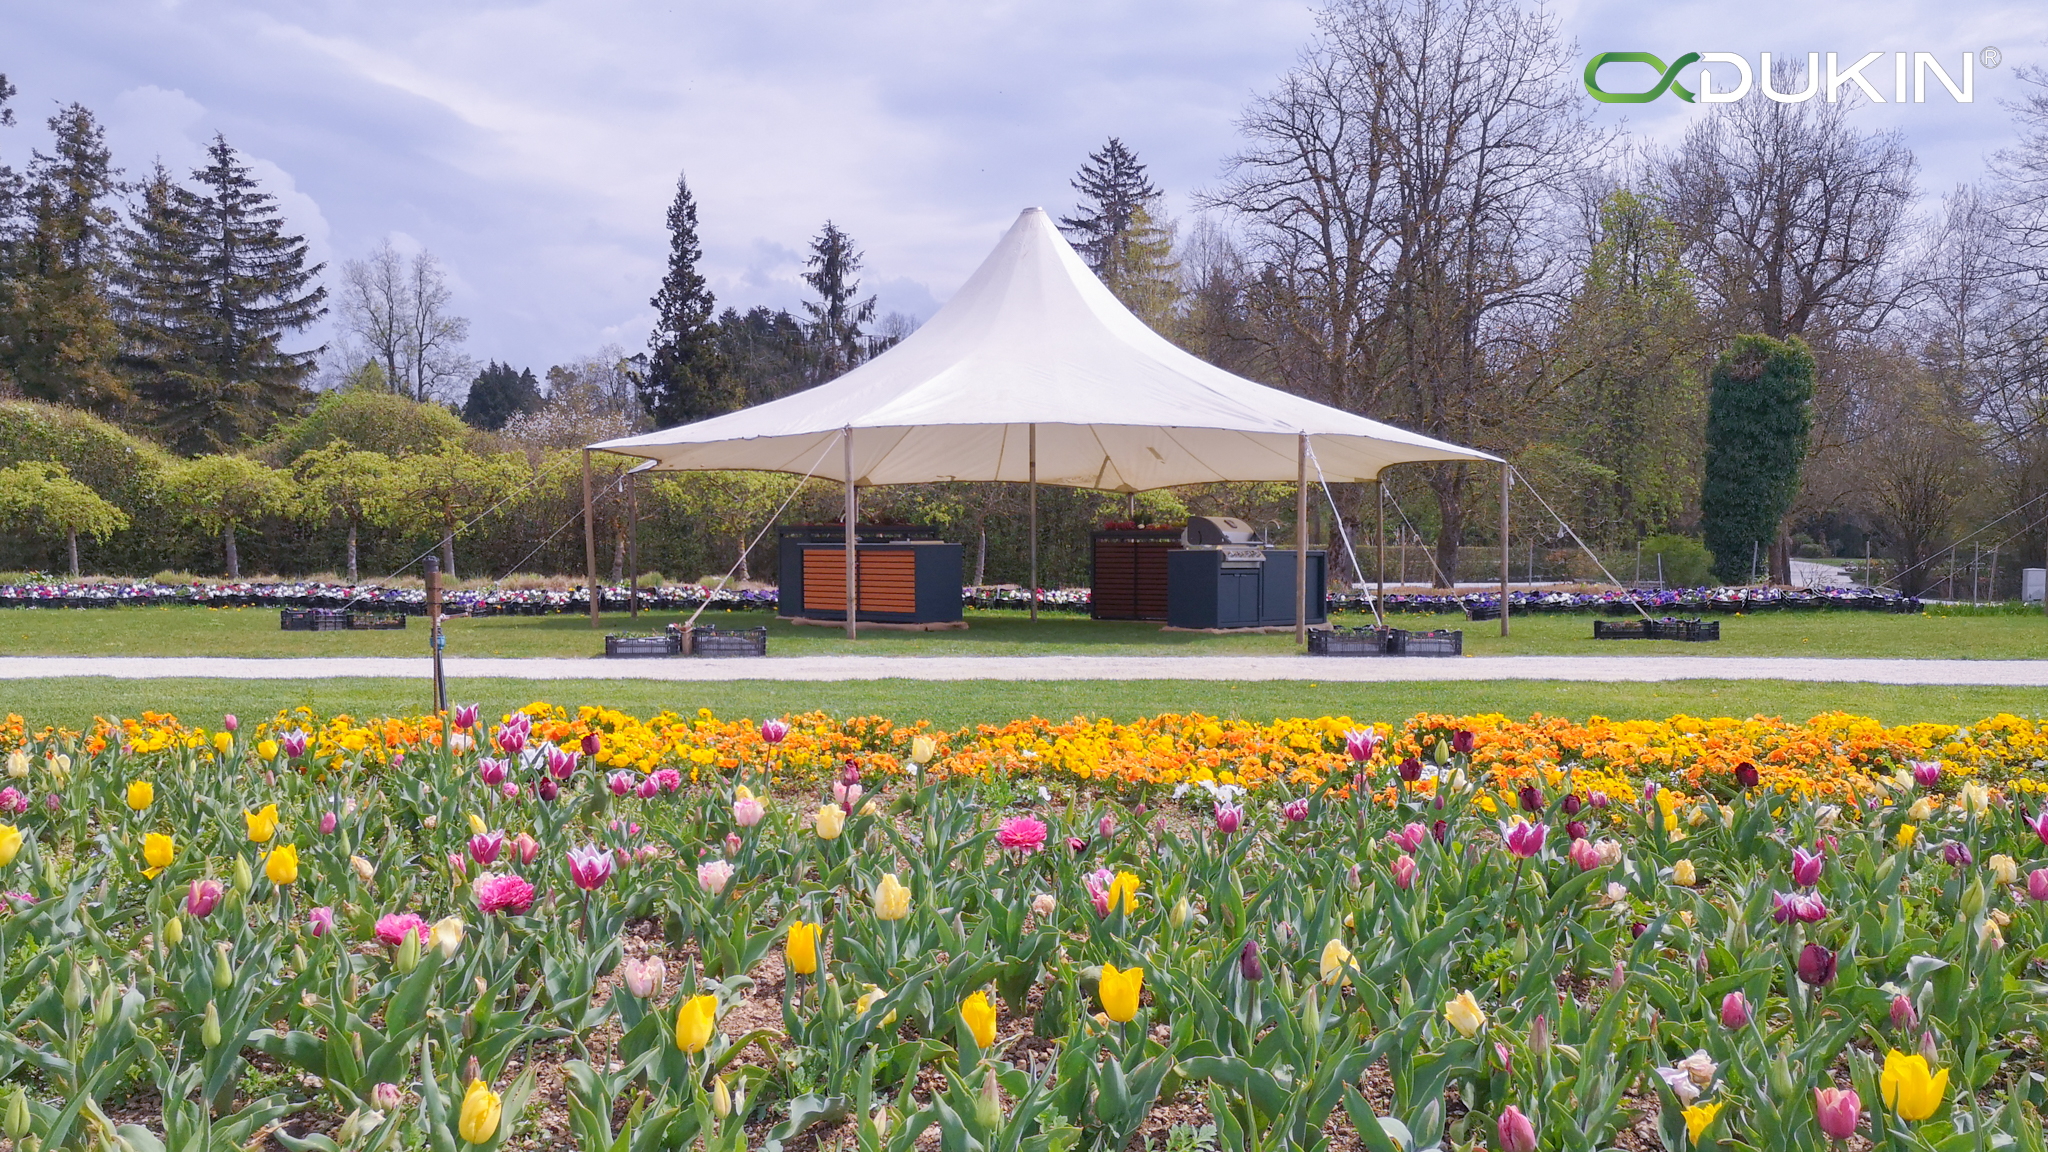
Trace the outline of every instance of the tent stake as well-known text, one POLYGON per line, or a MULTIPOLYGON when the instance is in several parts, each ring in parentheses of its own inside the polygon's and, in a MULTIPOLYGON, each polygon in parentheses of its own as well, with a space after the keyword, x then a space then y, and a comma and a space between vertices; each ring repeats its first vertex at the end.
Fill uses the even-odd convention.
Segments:
POLYGON ((1306 482, 1309 441, 1308 432, 1302 431, 1298 438, 1298 471, 1296 539, 1295 606, 1295 638, 1298 647, 1306 645, 1307 623, 1306 617, 1307 583, 1306 561, 1307 547, 1307 513, 1308 503, 1306 482))
POLYGON ((848 425, 843 431, 845 489, 844 500, 845 553, 844 558, 846 633, 848 640, 857 639, 857 589, 856 566, 858 505, 854 474, 854 459, 851 429, 848 425))
POLYGON ((592 493, 591 450, 587 448, 583 450, 582 490, 586 551, 587 590, 590 601, 590 622, 592 629, 600 626, 599 618, 601 597, 597 585, 597 568, 592 493))
POLYGON ((1028 425, 1029 507, 1030 535, 1030 620, 1035 623, 1038 617, 1039 590, 1038 553, 1038 490, 1036 448, 1036 423, 1028 425))
POLYGON ((1500 631, 1503 638, 1509 635, 1509 584, 1511 557, 1509 523, 1511 473, 1509 464, 1503 458, 1501 476, 1501 570, 1500 583, 1500 631))

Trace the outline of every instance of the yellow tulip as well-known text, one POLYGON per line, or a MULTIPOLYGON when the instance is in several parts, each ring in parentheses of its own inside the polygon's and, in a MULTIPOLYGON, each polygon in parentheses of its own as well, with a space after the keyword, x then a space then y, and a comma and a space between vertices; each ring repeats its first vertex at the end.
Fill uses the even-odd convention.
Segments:
POLYGON ((488 825, 478 813, 469 813, 468 818, 473 833, 477 835, 485 835, 488 831, 488 825))
POLYGON ((716 995, 705 994, 690 998, 679 1008, 676 1026, 676 1045, 682 1051, 693 1053, 704 1051, 714 1033, 717 1002, 716 995))
POLYGON ((736 786, 734 790, 734 800, 736 801, 756 799, 749 786, 742 784, 736 786))
POLYGON ((1910 847, 1914 842, 1917 832, 1917 826, 1910 824, 1902 824, 1896 835, 1896 845, 1902 849, 1910 847))
POLYGON ((261 759, 267 761, 274 760, 278 754, 279 748, 278 744, 272 740, 266 739, 259 742, 257 746, 257 751, 261 759))
POLYGON ((452 959, 460 947, 464 937, 465 927, 459 915, 450 915, 435 923, 431 930, 429 944, 437 948, 444 959, 452 959))
POLYGON ((276 885, 281 887, 294 884, 298 878, 298 856, 295 846, 290 844, 284 844, 278 846, 271 851, 265 863, 265 875, 276 885))
POLYGON ((154 801, 154 788, 151 782, 143 780, 134 780, 128 786, 126 792, 126 803, 131 809, 138 812, 148 808, 154 801))
POLYGON ((1470 991, 1465 991, 1444 1005, 1445 1019, 1466 1039, 1474 1037, 1487 1021, 1485 1014, 1470 991))
POLYGON ((885 873, 873 892, 873 905, 877 919, 887 921, 899 921, 907 918, 910 912, 911 896, 910 890, 899 882, 894 873, 885 873))
POLYGON ((1345 968, 1353 961, 1353 954, 1338 938, 1332 938, 1324 947, 1321 954, 1320 963, 1321 978, 1325 983, 1334 985, 1342 981, 1348 981, 1345 968))
POLYGON ((1133 874, 1127 871, 1118 871, 1107 887, 1105 896, 1108 907, 1113 910, 1121 903, 1126 918, 1134 915, 1136 910, 1136 897, 1141 885, 1139 879, 1133 874))
POLYGON ((2011 885, 2017 882, 2017 862, 2011 856, 2003 854, 1993 854, 1987 862, 1995 883, 2002 885, 2011 885))
POLYGON ((843 829, 846 816, 844 810, 835 805, 822 805, 817 811, 815 829, 817 837, 824 840, 833 840, 839 837, 843 829))
POLYGON ((815 973, 818 967, 818 944, 821 932, 821 925, 798 921, 790 926, 785 946, 785 965, 792 974, 809 975, 815 973))
POLYGON ((248 839, 255 843, 266 843, 274 836, 279 822, 276 804, 271 804, 256 812, 244 811, 248 839))
POLYGON ((1933 816, 1933 806, 1927 798, 1923 797, 1915 801, 1908 811, 1908 819, 1917 824, 1923 823, 1933 816))
POLYGON ((22 847, 24 840, 23 834, 16 826, 0 824, 0 867, 11 865, 22 847))
MULTIPOLYGON (((171 836, 159 833, 150 833, 145 836, 143 850, 144 859, 149 866, 145 871, 145 875, 152 877, 170 865, 175 858, 176 848, 174 840, 171 836)), ((17 841, 20 833, 16 833, 17 841)))
POLYGON ((1134 1018, 1138 1010, 1144 970, 1136 967, 1120 971, 1112 965, 1104 964, 1098 986, 1098 994, 1105 1013, 1110 1019, 1119 1023, 1128 1022, 1134 1018))
POLYGON ((1724 1106, 1723 1101, 1690 1106, 1683 1110, 1682 1115, 1686 1122, 1689 1137, 1696 1146, 1706 1130, 1724 1106))
POLYGON ((960 1017, 979 1047, 985 1049, 993 1045, 996 1033, 997 1011, 984 992, 977 991, 963 1000, 960 1007, 960 1017))
POLYGON ((1673 882, 1681 886, 1692 887, 1697 883, 1697 873, 1695 865, 1689 858, 1683 858, 1674 863, 1672 873, 1673 882))
POLYGON ((484 1081, 480 1079, 471 1081, 460 1108, 459 1134, 466 1143, 483 1144, 495 1137, 501 1123, 502 1105, 500 1095, 491 1091, 484 1081))
POLYGON ((213 744, 218 754, 224 755, 233 747, 233 734, 223 731, 214 734, 213 744))
POLYGON ((1924 1056, 1917 1053, 1910 1055, 1895 1049, 1888 1052, 1880 1078, 1880 1092, 1884 1103, 1902 1119, 1910 1121, 1926 1120, 1939 1109, 1948 1084, 1949 1071, 1945 1068, 1933 1073, 1924 1056))
POLYGON ((918 765, 924 765, 932 759, 936 751, 936 742, 929 736, 920 735, 913 737, 911 744, 911 760, 918 765))

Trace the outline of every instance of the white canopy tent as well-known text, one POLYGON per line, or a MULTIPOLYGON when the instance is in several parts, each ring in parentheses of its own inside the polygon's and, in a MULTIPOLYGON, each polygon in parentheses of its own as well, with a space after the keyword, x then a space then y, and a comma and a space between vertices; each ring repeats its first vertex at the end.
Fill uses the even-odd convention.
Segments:
MULTIPOLYGON (((1305 550, 1308 464, 1311 449, 1323 480, 1376 483, 1385 467, 1438 460, 1503 464, 1503 582, 1506 575, 1505 464, 1493 455, 1425 437, 1235 376, 1176 347, 1138 319, 1097 279, 1040 208, 1026 209, 960 291, 924 325, 898 345, 830 382, 765 404, 675 428, 597 443, 585 450, 587 500, 590 450, 645 458, 654 470, 764 470, 830 478, 847 486, 848 634, 854 635, 854 527, 860 486, 949 481, 1008 481, 1033 483, 1033 611, 1036 605, 1036 483, 1126 492, 1214 481, 1297 482, 1297 552, 1305 550)), ((591 580, 595 587, 594 532, 585 518, 591 580)))

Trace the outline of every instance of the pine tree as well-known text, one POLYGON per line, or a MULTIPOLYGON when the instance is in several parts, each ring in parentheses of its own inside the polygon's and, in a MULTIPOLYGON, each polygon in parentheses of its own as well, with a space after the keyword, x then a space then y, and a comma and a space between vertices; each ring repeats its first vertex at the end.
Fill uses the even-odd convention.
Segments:
POLYGON ((545 404, 536 379, 530 368, 518 371, 493 360, 475 379, 470 387, 461 412, 462 419, 471 426, 490 431, 500 431, 514 415, 539 411, 545 404))
POLYGON ((168 440, 180 450, 195 453, 236 443, 301 407, 307 395, 299 383, 312 369, 319 349, 293 353, 280 347, 287 334, 304 329, 324 315, 325 288, 313 284, 324 265, 308 265, 305 238, 287 233, 272 196, 262 191, 233 147, 218 135, 208 151, 210 163, 192 174, 197 190, 178 185, 160 173, 146 185, 129 244, 130 273, 125 307, 132 353, 147 365, 136 388, 168 440))
POLYGON ((715 298, 698 266, 703 251, 698 236, 697 208, 684 175, 679 175, 674 199, 666 216, 671 239, 668 268, 659 290, 650 301, 658 316, 650 334, 648 366, 639 388, 641 404, 657 424, 665 427, 692 422, 733 410, 740 405, 739 394, 718 352, 715 298))
POLYGON ((850 237, 828 221, 812 245, 804 280, 821 298, 816 302, 805 302, 805 308, 812 318, 810 341, 816 353, 814 383, 832 379, 860 363, 866 352, 862 327, 874 319, 877 298, 871 295, 864 300, 856 300, 860 285, 854 276, 861 268, 863 258, 850 237))
POLYGON ((1084 197, 1073 216, 1060 218, 1059 223, 1094 272, 1106 283, 1114 284, 1124 265, 1135 215, 1162 195, 1147 178, 1145 167, 1119 139, 1112 136, 1103 148, 1093 152, 1070 185, 1084 197))

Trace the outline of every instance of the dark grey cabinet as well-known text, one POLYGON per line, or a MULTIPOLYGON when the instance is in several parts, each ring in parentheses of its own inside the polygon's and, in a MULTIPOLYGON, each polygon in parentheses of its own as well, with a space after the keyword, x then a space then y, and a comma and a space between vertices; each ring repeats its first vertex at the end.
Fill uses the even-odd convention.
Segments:
MULTIPOLYGON (((1242 628, 1291 626, 1294 622, 1295 553, 1291 550, 1269 550, 1260 564, 1225 566, 1223 551, 1183 548, 1167 554, 1168 625, 1187 628, 1242 628)), ((1308 567, 1306 621, 1312 625, 1326 622, 1326 554, 1318 549, 1307 553, 1308 567)))

